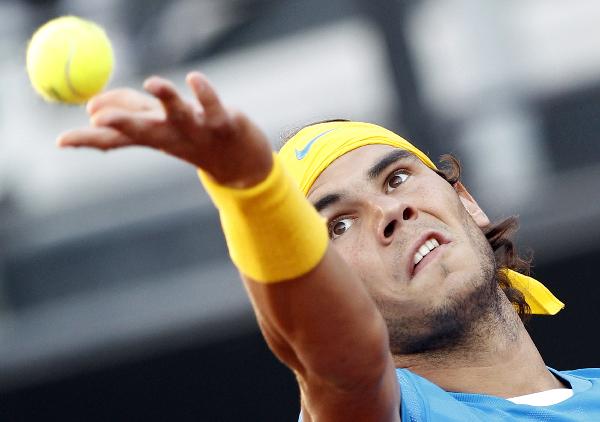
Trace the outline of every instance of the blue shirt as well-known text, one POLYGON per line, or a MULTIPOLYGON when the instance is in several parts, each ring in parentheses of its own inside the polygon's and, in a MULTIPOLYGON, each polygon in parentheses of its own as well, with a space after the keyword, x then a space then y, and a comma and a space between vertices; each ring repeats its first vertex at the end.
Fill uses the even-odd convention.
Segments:
POLYGON ((495 422, 516 421, 563 422, 600 422, 600 368, 559 371, 548 369, 573 389, 573 396, 559 403, 548 406, 535 406, 513 403, 505 399, 488 395, 447 392, 431 382, 405 369, 395 369, 401 392, 401 417, 403 422, 495 422))
POLYGON ((396 369, 397 378, 401 389, 401 416, 403 422, 498 422, 502 421, 585 422, 600 421, 600 369, 584 369, 569 371, 558 371, 548 368, 557 376, 571 386, 574 394, 571 398, 550 406, 534 406, 522 404, 516 404, 502 398, 486 395, 447 392, 424 378, 404 369, 396 369))

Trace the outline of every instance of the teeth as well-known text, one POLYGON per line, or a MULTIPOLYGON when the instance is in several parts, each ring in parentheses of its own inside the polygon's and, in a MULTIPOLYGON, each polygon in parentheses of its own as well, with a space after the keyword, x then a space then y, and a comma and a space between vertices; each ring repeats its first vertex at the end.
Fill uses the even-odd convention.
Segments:
POLYGON ((440 246, 439 242, 435 239, 431 238, 433 239, 428 239, 418 250, 415 254, 413 259, 414 265, 416 265, 430 252, 437 247, 440 246))
POLYGON ((419 263, 423 258, 423 254, 422 256, 418 251, 414 256, 414 263, 415 265, 419 263))

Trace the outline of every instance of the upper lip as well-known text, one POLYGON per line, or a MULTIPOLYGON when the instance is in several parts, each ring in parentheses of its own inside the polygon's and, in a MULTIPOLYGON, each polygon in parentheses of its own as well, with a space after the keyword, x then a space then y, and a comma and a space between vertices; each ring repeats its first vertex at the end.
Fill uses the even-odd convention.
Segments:
POLYGON ((413 259, 414 255, 418 250, 427 240, 431 239, 435 239, 439 242, 440 246, 446 244, 450 243, 450 240, 440 232, 432 230, 424 232, 421 236, 419 236, 413 245, 409 250, 410 252, 407 258, 407 273, 411 279, 414 274, 414 270, 415 266, 413 259))

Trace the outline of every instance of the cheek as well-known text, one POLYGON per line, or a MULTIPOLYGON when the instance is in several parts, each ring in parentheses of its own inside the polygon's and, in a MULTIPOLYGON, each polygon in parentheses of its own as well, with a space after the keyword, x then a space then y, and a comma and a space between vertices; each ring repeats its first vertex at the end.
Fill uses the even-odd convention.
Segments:
POLYGON ((369 291, 372 291, 372 286, 380 284, 375 280, 374 274, 378 274, 382 273, 382 268, 383 264, 380 258, 376 252, 375 246, 366 239, 360 239, 356 239, 339 241, 333 241, 333 246, 336 251, 344 260, 348 265, 354 274, 356 274, 365 285, 369 291))
POLYGON ((341 241, 334 241, 333 244, 334 248, 353 271, 361 276, 366 272, 371 265, 369 261, 370 259, 369 253, 365 252, 371 249, 366 245, 359 242, 352 242, 345 239, 341 241))
POLYGON ((440 181, 447 184, 447 186, 432 182, 438 182, 434 179, 429 183, 420 183, 414 186, 407 194, 407 198, 412 198, 412 205, 424 212, 438 218, 443 221, 450 215, 455 213, 455 205, 459 200, 451 186, 445 182, 440 181))
POLYGON ((466 220, 471 218, 453 188, 446 181, 440 181, 443 185, 434 185, 436 186, 427 185, 415 192, 422 210, 434 217, 446 225, 455 228, 464 227, 466 220))

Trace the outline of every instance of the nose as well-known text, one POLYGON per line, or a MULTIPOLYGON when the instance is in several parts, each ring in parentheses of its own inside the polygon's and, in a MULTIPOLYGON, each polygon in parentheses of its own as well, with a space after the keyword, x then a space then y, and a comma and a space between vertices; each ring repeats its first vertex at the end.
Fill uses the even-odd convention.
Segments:
POLYGON ((400 228, 403 223, 417 218, 417 210, 401 198, 382 195, 374 198, 370 201, 374 211, 374 227, 378 241, 385 245, 389 244, 393 241, 394 235, 400 228))

